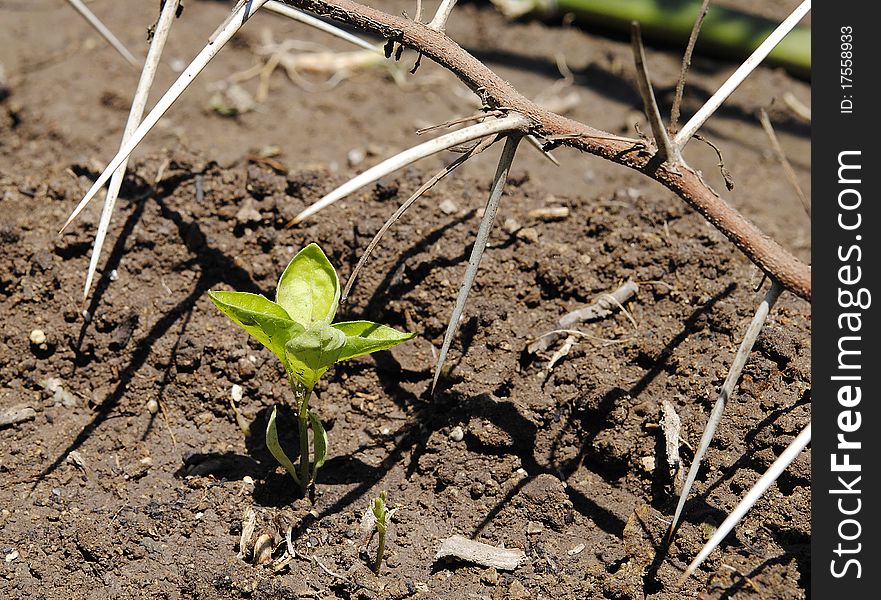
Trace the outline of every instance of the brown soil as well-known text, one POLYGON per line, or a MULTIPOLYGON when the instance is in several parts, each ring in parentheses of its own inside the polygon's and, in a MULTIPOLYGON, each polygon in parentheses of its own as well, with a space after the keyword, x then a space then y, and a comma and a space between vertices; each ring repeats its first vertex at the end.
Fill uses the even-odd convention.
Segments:
MULTIPOLYGON (((314 507, 303 500, 259 440, 270 408, 291 398, 276 359, 232 327, 205 296, 212 287, 272 293, 276 278, 295 250, 315 240, 346 278, 369 239, 395 207, 442 163, 438 158, 396 175, 328 209, 301 228, 284 229, 287 219, 353 173, 414 141, 413 129, 472 110, 453 79, 427 63, 402 88, 381 71, 360 74, 330 90, 306 92, 276 72, 265 104, 233 120, 207 110, 211 83, 252 65, 262 29, 271 28, 276 38, 324 39, 282 19, 260 16, 210 66, 132 161, 103 260, 100 279, 84 320, 79 300, 99 203, 61 237, 55 232, 116 147, 137 76, 63 3, 43 1, 0 6, 0 55, 10 92, 0 106, 0 311, 0 409, 27 404, 36 418, 0 430, 0 596, 7 598, 680 598, 803 598, 809 595, 810 454, 801 456, 681 591, 675 581, 710 533, 810 418, 810 306, 786 294, 772 314, 711 449, 676 539, 664 558, 656 553, 676 499, 658 424, 663 400, 672 402, 682 420, 686 464, 758 299, 756 269, 684 203, 647 178, 592 158, 561 150, 559 169, 527 149, 521 151, 440 389, 431 397, 432 345, 439 348, 487 192, 495 148, 440 185, 389 233, 340 316, 368 318, 420 333, 418 339, 388 352, 338 365, 320 382, 313 405, 329 428, 331 458, 319 476, 314 507), (586 334, 554 368, 523 350, 529 340, 553 328, 560 315, 618 287, 629 277, 641 284, 627 311, 582 327, 586 334), (526 551, 527 559, 512 573, 433 559, 440 540, 455 534, 526 551), (258 534, 291 531, 296 558, 277 573, 237 557, 242 517, 249 506, 257 512, 258 534), (378 578, 368 568, 375 545, 359 550, 360 516, 381 489, 396 510, 387 559, 378 578), (242 410, 258 434, 246 441, 228 404, 233 383, 244 387, 242 410), (567 219, 545 223, 528 212, 550 204, 570 207, 567 219), (345 158, 352 148, 367 151, 366 162, 351 168, 345 158), (266 146, 278 146, 274 164, 251 159, 266 146), (47 333, 45 348, 28 342, 34 328, 47 333), (259 212, 259 220, 238 213, 246 203, 259 212), (437 207, 447 199, 459 208, 448 215, 437 207)), ((487 6, 466 4, 454 13, 448 32, 527 94, 539 94, 559 78, 553 55, 565 54, 581 99, 570 115, 608 130, 631 133, 639 105, 627 44, 577 30, 534 23, 508 24, 487 6)), ((808 99, 810 87, 778 71, 760 70, 707 127, 737 183, 728 199, 803 259, 809 254, 809 222, 777 166, 753 114, 787 91, 808 99)), ((156 89, 164 89, 173 78, 170 61, 191 57, 227 11, 226 3, 189 1, 173 33, 156 89)), ((129 46, 143 53, 156 2, 90 4, 129 46)), ((771 115, 805 189, 809 192, 809 131, 776 103, 771 115)), ((688 92, 687 111, 693 111, 734 66, 698 58, 688 92)), ((677 52, 655 48, 649 54, 660 97, 668 106, 678 67, 677 52)), ((687 157, 717 189, 724 189, 712 150, 693 142, 687 157)), ((381 2, 389 12, 412 11, 411 2, 381 2)), ((756 8, 778 16, 781 8, 756 1, 756 8)))

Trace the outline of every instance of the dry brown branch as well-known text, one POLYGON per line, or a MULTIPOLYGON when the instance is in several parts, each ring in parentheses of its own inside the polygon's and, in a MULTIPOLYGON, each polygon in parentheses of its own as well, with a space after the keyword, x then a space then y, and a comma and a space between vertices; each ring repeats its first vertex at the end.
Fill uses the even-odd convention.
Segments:
POLYGON ((639 140, 620 140, 610 134, 551 112, 526 98, 511 85, 445 35, 402 17, 394 16, 349 0, 283 0, 286 4, 334 19, 417 50, 453 73, 492 107, 512 110, 529 117, 535 124, 529 132, 545 138, 556 138, 562 144, 602 157, 646 174, 675 193, 703 216, 763 271, 781 283, 784 288, 806 300, 811 299, 811 271, 809 266, 794 256, 728 204, 702 180, 699 174, 683 165, 671 169, 658 162, 639 140))

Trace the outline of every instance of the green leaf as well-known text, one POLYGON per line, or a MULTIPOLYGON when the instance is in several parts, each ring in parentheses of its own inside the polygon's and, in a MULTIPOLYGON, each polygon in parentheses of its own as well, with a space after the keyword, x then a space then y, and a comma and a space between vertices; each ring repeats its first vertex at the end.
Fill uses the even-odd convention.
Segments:
POLYGON ((325 462, 327 456, 328 440, 327 434, 321 422, 313 412, 309 410, 309 415, 313 432, 313 449, 314 455, 313 482, 317 475, 317 471, 322 467, 325 462))
POLYGON ((353 321, 333 324, 332 327, 346 335, 345 346, 336 360, 340 361, 386 349, 413 338, 417 334, 402 332, 387 326, 367 321, 353 321))
POLYGON ((340 287, 336 272, 319 246, 313 243, 302 250, 292 259, 279 280, 276 298, 277 303, 287 312, 290 318, 307 328, 313 323, 320 321, 330 323, 336 313, 340 297, 340 287))
POLYGON ((338 361, 340 354, 343 350, 347 340, 345 335, 335 328, 323 322, 318 322, 311 326, 299 335, 289 340, 285 346, 287 362, 295 378, 310 390, 328 368, 338 361))
POLYGON ((216 306, 233 321, 279 357, 284 364, 286 360, 284 348, 285 344, 290 338, 302 332, 303 327, 291 319, 288 314, 282 307, 260 295, 242 292, 209 291, 208 295, 216 306))
POLYGON ((276 426, 277 407, 274 407, 268 422, 266 436, 266 443, 267 447, 273 456, 277 461, 293 478, 300 485, 300 480, 296 472, 296 468, 284 452, 279 442, 276 426))

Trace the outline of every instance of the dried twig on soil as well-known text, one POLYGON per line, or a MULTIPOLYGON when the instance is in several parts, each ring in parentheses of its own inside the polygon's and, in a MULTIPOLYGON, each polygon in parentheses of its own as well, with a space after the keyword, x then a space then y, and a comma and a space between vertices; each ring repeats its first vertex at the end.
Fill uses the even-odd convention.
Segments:
POLYGON ((665 439, 665 449, 666 459, 674 484, 675 489, 679 490, 682 482, 681 476, 682 470, 681 458, 679 452, 681 424, 680 419, 673 406, 669 401, 665 400, 662 403, 662 415, 660 423, 665 439))
MULTIPOLYGON (((643 145, 640 141, 613 135, 553 113, 526 98, 482 63, 444 35, 404 18, 393 16, 349 0, 282 0, 287 4, 329 16, 334 19, 398 42, 419 51, 453 73, 491 107, 503 107, 529 117, 535 123, 530 132, 643 172, 673 191, 728 237, 745 255, 764 271, 782 283, 785 288, 805 299, 811 297, 810 268, 767 236, 730 206, 705 184, 698 173, 688 168, 673 170, 653 164, 650 153, 642 152, 643 145)), ((806 13, 806 8, 802 7, 786 26, 792 25, 806 13)))
POLYGON ((683 583, 724 539, 740 521, 746 513, 810 442, 811 438, 811 423, 801 432, 756 483, 743 499, 718 528, 680 578, 678 585, 683 583))
POLYGON ((564 330, 570 329, 575 325, 579 323, 601 319, 613 314, 616 308, 620 308, 639 290, 636 281, 629 279, 610 294, 604 294, 593 303, 585 307, 579 308, 564 315, 558 320, 559 330, 545 334, 529 344, 527 348, 528 352, 534 353, 546 350, 567 334, 564 330))
POLYGON ((456 333, 469 294, 488 240, 512 163, 522 135, 512 133, 507 137, 492 184, 490 193, 472 250, 469 261, 445 335, 442 347, 439 354, 431 389, 435 389, 453 338, 456 333))
POLYGON ((441 545, 436 554, 435 560, 449 557, 453 557, 463 561, 487 567, 493 567, 500 570, 512 571, 516 569, 526 556, 522 550, 497 547, 471 540, 459 535, 455 535, 442 541, 441 545))
POLYGON ((85 4, 82 0, 67 0, 71 7, 75 9, 130 65, 136 68, 140 65, 139 61, 112 32, 85 4))
POLYGON ((725 380, 723 384, 718 398, 711 413, 682 490, 672 522, 668 531, 668 541, 674 533, 689 493, 699 470, 701 461, 707 450, 722 416, 727 400, 733 393, 750 353, 770 311, 782 292, 782 288, 775 280, 761 302, 746 332, 725 380))
MULTIPOLYGON (((522 96, 509 84, 443 34, 405 18, 392 16, 349 0, 284 0, 285 4, 322 14, 414 49, 437 62, 457 76, 489 106, 519 113, 528 118, 532 124, 528 133, 591 153, 642 172, 672 190, 730 239, 750 260, 792 292, 809 301, 811 295, 810 268, 765 234, 723 200, 703 182, 699 173, 688 168, 666 168, 655 163, 640 141, 612 135, 553 113, 522 96)), ((112 161, 76 208, 68 223, 76 216, 106 181, 123 159, 137 145, 135 140, 112 161)), ((134 135, 139 141, 171 104, 168 92, 134 135)), ((810 8, 807 0, 762 47, 775 44, 782 35, 782 30, 793 26, 810 8)), ((266 1, 255 0, 244 7, 239 7, 229 22, 237 25, 266 1)), ((182 79, 192 80, 206 62, 202 54, 184 72, 182 79)), ((216 42, 227 39, 233 33, 223 26, 214 43, 202 53, 210 53, 216 42)), ((760 59, 761 52, 751 58, 748 70, 738 71, 742 78, 760 59)), ((718 104, 700 117, 701 124, 715 109, 718 104)), ((690 131, 683 139, 677 138, 677 143, 692 136, 690 131)))

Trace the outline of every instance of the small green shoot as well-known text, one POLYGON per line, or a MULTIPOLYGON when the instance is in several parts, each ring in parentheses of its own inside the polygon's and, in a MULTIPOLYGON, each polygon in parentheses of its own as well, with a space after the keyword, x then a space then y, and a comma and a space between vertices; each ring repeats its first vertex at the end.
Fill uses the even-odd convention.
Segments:
POLYGON ((388 524, 389 511, 386 506, 386 492, 382 491, 377 498, 373 499, 372 510, 375 521, 375 527, 378 534, 378 543, 376 559, 373 568, 375 574, 379 574, 385 549, 386 535, 388 524))
POLYGON ((300 462, 299 474, 279 444, 274 407, 267 426, 266 443, 270 452, 300 486, 305 496, 326 459, 328 444, 327 434, 317 415, 309 409, 309 400, 314 387, 322 375, 336 362, 386 349, 412 338, 415 334, 401 332, 386 326, 366 321, 332 323, 337 311, 340 297, 340 288, 337 273, 317 244, 310 244, 292 259, 279 280, 275 303, 260 295, 242 292, 208 291, 209 297, 222 312, 275 354, 283 364, 294 394, 299 422, 300 462), (310 469, 308 428, 313 432, 313 461, 310 469))

